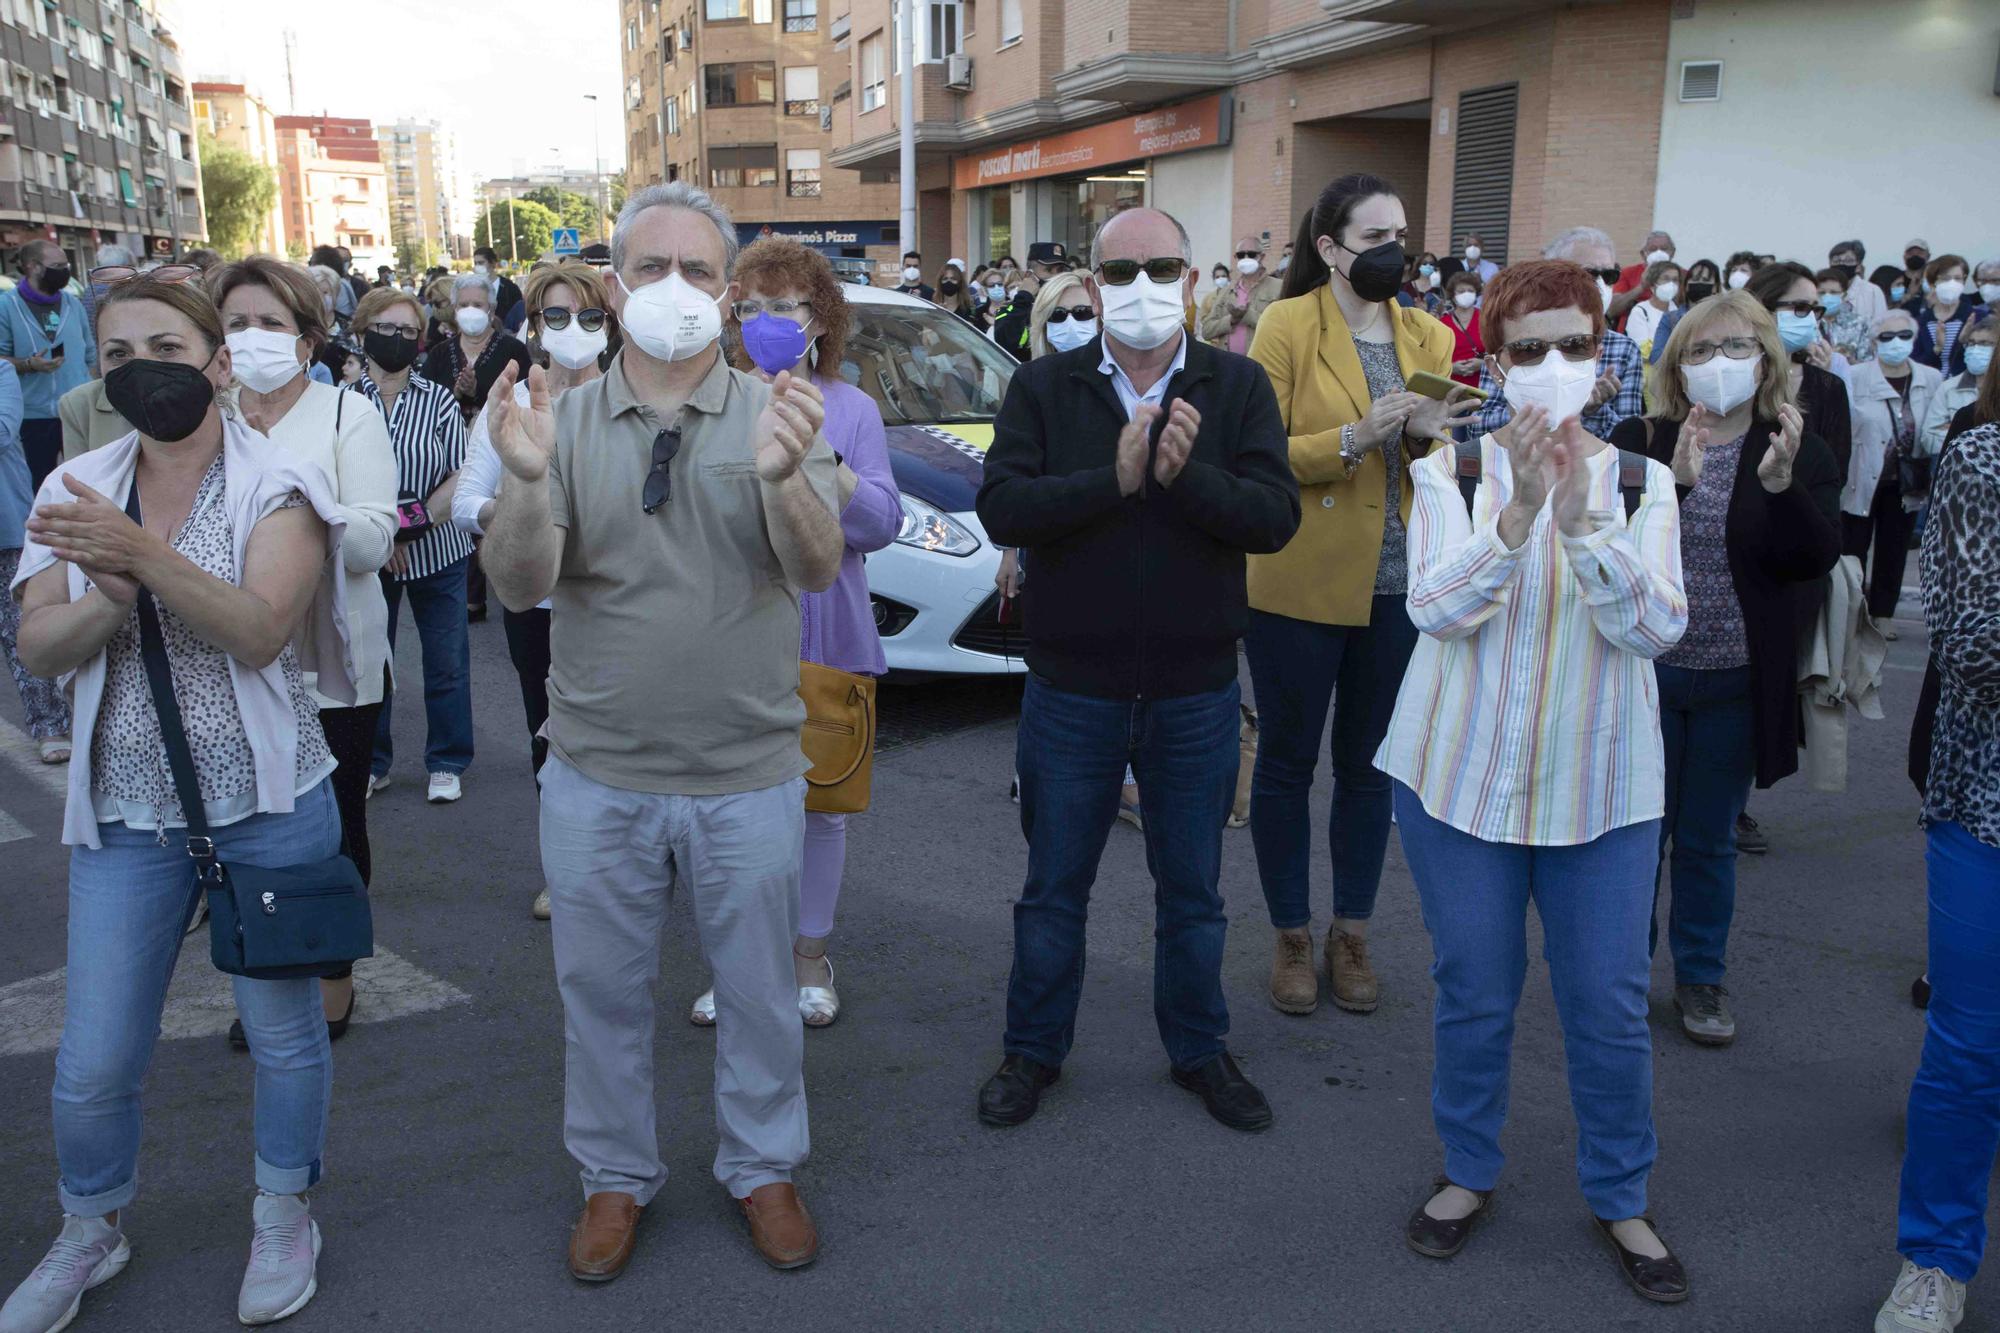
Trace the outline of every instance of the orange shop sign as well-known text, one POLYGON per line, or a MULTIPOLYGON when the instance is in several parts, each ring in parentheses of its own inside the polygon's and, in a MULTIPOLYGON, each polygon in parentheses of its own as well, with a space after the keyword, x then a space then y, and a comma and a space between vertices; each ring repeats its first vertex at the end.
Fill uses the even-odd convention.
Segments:
POLYGON ((1218 94, 1070 132, 1030 140, 990 153, 957 157, 954 164, 954 186, 961 190, 1032 178, 1069 173, 1226 144, 1229 130, 1229 102, 1226 95, 1218 94))

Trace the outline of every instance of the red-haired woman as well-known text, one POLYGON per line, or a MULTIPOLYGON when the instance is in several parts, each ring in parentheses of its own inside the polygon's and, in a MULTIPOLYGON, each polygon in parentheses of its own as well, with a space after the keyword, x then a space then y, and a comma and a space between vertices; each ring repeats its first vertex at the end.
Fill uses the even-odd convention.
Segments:
POLYGON ((1645 1218, 1647 1181, 1656 1152, 1647 1007, 1650 925, 1665 769, 1652 659, 1678 641, 1687 625, 1674 475, 1663 465, 1635 458, 1629 479, 1617 451, 1582 429, 1605 319, 1596 280, 1570 261, 1532 261, 1507 267, 1486 286, 1481 319, 1513 417, 1480 444, 1483 476, 1470 500, 1462 493, 1452 450, 1438 450, 1410 467, 1415 493, 1409 543, 1409 614, 1421 633, 1376 764, 1395 780, 1395 814, 1435 951, 1433 1116, 1445 1150, 1444 1175, 1405 1229, 1410 1247, 1446 1259, 1462 1248, 1498 1183, 1514 1014, 1527 968, 1527 904, 1536 903, 1563 1033, 1578 1127, 1577 1171, 1582 1190, 1626 1280, 1648 1300, 1678 1302, 1688 1294, 1685 1273, 1645 1218))

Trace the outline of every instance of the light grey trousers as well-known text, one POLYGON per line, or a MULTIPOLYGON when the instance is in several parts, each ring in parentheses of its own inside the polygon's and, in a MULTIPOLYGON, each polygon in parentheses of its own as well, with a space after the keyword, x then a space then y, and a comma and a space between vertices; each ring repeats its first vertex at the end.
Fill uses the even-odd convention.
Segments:
POLYGON ((804 1035, 792 954, 799 916, 805 785, 802 779, 763 790, 725 796, 670 796, 606 787, 551 754, 541 773, 540 828, 543 866, 551 897, 554 961, 566 1018, 565 1144, 580 1165, 585 1196, 617 1190, 648 1204, 668 1178, 658 1147, 653 1061, 661 935, 676 869, 690 895, 700 940, 713 971, 716 1005, 714 1095, 719 1142, 713 1174, 738 1199, 765 1184, 788 1181, 810 1150, 803 1072, 804 1035))

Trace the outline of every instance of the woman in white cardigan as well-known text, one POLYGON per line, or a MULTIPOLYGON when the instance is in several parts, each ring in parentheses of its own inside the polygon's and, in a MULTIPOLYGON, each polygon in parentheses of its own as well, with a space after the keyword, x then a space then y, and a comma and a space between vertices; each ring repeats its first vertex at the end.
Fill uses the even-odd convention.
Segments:
MULTIPOLYGON (((345 580, 348 632, 358 676, 352 705, 328 697, 309 676, 327 744, 339 766, 331 778, 349 852, 365 884, 371 880, 371 857, 366 822, 368 773, 389 658, 386 604, 378 574, 392 552, 396 527, 397 471, 383 416, 364 400, 308 378, 306 369, 328 338, 319 290, 303 267, 268 257, 254 257, 215 268, 206 277, 207 287, 221 314, 238 391, 237 406, 246 424, 301 461, 325 472, 346 523, 340 551, 345 580)), ((341 966, 322 980, 322 999, 331 1039, 343 1034, 355 1007, 351 967, 341 966)), ((230 1030, 231 1044, 247 1050, 240 1019, 230 1030)))
MULTIPOLYGON (((1894 615, 1902 586, 1918 497, 1903 495, 1897 459, 1920 454, 1920 431, 1943 381, 1940 371, 1911 359, 1918 332, 1916 321, 1906 310, 1894 309, 1877 321, 1874 331, 1876 357, 1853 368, 1849 384, 1852 447, 1847 478, 1841 499, 1843 554, 1857 557, 1867 565, 1867 608, 1875 620, 1886 622, 1894 615)), ((1884 637, 1894 639, 1897 633, 1884 625, 1884 637)))

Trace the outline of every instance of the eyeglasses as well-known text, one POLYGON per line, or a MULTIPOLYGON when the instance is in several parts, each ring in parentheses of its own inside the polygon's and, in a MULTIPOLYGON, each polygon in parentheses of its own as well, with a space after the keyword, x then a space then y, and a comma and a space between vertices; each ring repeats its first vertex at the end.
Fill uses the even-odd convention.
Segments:
POLYGON ((1618 281, 1621 275, 1621 270, 1616 266, 1599 268, 1586 268, 1586 272, 1608 283, 1614 283, 1618 281))
POLYGON ((1553 340, 1528 338, 1510 341, 1503 346, 1512 363, 1517 366, 1539 365, 1553 347, 1566 359, 1576 363, 1595 359, 1601 340, 1597 334, 1576 334, 1553 340))
POLYGON ((192 265, 163 265, 143 272, 135 266, 123 265, 102 265, 89 270, 88 277, 91 282, 107 285, 114 285, 142 276, 154 281, 165 283, 179 283, 197 275, 200 271, 192 265))
POLYGON ((1096 313, 1093 307, 1086 305, 1080 305, 1073 307, 1059 307, 1051 311, 1048 317, 1048 323, 1063 323, 1073 318, 1078 321, 1090 321, 1096 319, 1096 313))
POLYGON ((1718 351, 1730 360, 1746 360, 1758 355, 1762 349, 1761 343, 1755 337, 1737 336, 1714 341, 1693 342, 1685 350, 1681 358, 1683 364, 1698 365, 1711 361, 1718 351))
POLYGON ((1128 259, 1104 260, 1096 268, 1097 277, 1106 285, 1120 287, 1131 284, 1142 270, 1152 282, 1163 284, 1175 282, 1183 277, 1189 266, 1186 260, 1175 257, 1159 257, 1141 261, 1128 259))
POLYGON ((1261 260, 1261 252, 1252 250, 1245 251, 1237 251, 1234 257, 1238 259, 1254 259, 1261 260))
POLYGON ((796 318, 802 313, 810 315, 812 304, 809 300, 780 299, 767 301, 746 298, 736 302, 731 308, 739 321, 746 321, 764 312, 789 319, 796 318))
POLYGON ((657 433, 652 448, 652 465, 645 482, 642 497, 642 506, 644 514, 651 515, 670 501, 672 492, 670 466, 681 449, 682 439, 679 428, 666 428, 657 433))
POLYGON ((422 331, 415 326, 384 322, 378 322, 369 326, 367 331, 387 337, 397 338, 407 341, 415 341, 422 331))
POLYGON ((1901 331, 1888 331, 1877 334, 1874 340, 1879 344, 1886 344, 1892 341, 1913 341, 1915 336, 1914 331, 1908 330, 1901 331))
POLYGON ((1781 301, 1776 303, 1771 307, 1774 313, 1790 313, 1801 316, 1818 314, 1820 310, 1818 299, 1813 300, 1781 301))
POLYGON ((606 311, 593 307, 573 312, 569 308, 560 306, 549 306, 540 311, 540 319, 543 327, 552 330, 562 330, 569 326, 573 316, 578 326, 585 332, 595 333, 603 328, 606 320, 606 311))

